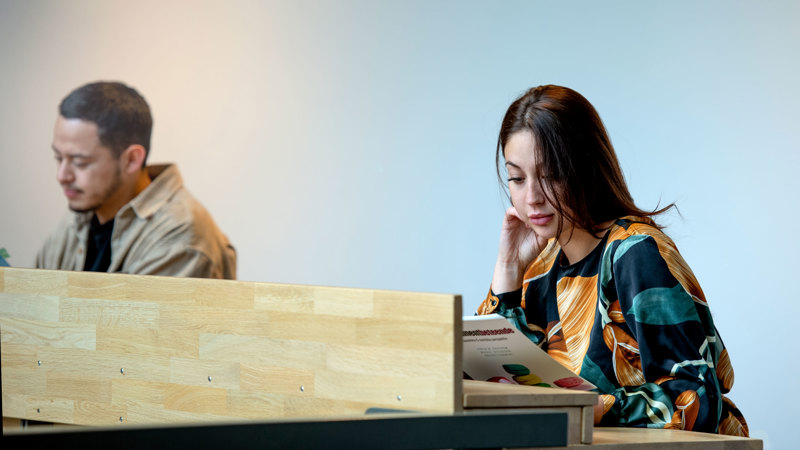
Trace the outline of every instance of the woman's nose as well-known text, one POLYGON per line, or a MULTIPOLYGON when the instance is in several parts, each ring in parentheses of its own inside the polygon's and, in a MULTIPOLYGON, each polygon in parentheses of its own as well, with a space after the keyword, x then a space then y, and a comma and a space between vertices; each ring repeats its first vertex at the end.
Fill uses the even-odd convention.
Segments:
POLYGON ((526 202, 529 204, 540 204, 543 202, 544 198, 540 184, 539 180, 532 179, 529 184, 527 188, 526 197, 526 202))

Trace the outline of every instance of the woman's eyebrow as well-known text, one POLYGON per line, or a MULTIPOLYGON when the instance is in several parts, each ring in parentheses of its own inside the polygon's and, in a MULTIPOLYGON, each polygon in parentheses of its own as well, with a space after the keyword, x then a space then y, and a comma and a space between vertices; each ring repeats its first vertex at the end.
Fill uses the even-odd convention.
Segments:
POLYGON ((506 161, 505 164, 506 166, 510 166, 509 165, 521 170, 520 166, 512 162, 508 161, 506 161))

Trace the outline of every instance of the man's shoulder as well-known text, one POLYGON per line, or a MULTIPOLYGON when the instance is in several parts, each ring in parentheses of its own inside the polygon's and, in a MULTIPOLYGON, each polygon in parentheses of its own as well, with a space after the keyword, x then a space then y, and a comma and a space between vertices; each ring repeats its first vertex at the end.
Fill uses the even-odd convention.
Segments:
POLYGON ((211 215, 201 202, 194 197, 183 185, 172 194, 172 196, 153 214, 153 219, 163 221, 170 221, 179 224, 185 224, 189 226, 202 228, 207 225, 209 221, 213 222, 211 215))
POLYGON ((67 211, 60 217, 55 227, 51 231, 47 239, 48 242, 66 235, 77 233, 82 227, 88 225, 91 219, 91 215, 87 213, 78 213, 71 211, 67 211))
POLYGON ((90 219, 90 215, 86 213, 77 213, 69 211, 61 216, 56 226, 52 229, 39 250, 36 259, 36 267, 51 269, 70 269, 74 264, 73 259, 82 246, 80 242, 82 232, 88 224, 90 219))
POLYGON ((222 278, 235 278, 235 251, 225 235, 220 230, 205 207, 182 185, 175 189, 154 208, 149 209, 146 215, 135 214, 135 218, 127 230, 120 232, 128 235, 122 239, 130 239, 136 242, 132 246, 131 260, 142 260, 141 266, 130 270, 142 270, 146 272, 156 266, 160 267, 157 274, 165 274, 173 276, 188 276, 222 278))
POLYGON ((178 248, 202 253, 215 252, 214 248, 230 246, 227 239, 217 226, 208 210, 190 192, 183 183, 180 173, 175 164, 148 166, 149 173, 155 178, 139 198, 135 199, 124 213, 120 226, 125 228, 120 230, 120 236, 124 234, 124 239, 136 239, 138 248, 161 252, 171 252, 178 248))
POLYGON ((148 172, 152 178, 151 184, 138 198, 131 202, 132 208, 139 219, 148 222, 149 227, 162 227, 166 224, 171 224, 171 227, 193 227, 211 215, 203 206, 186 188, 176 165, 172 164, 147 166, 148 172))
POLYGON ((172 191, 170 196, 154 211, 148 217, 139 219, 146 222, 143 228, 143 233, 152 233, 156 236, 169 236, 169 240, 164 242, 179 242, 183 245, 198 247, 223 243, 227 244, 225 237, 217 226, 210 213, 188 190, 182 185, 172 191))

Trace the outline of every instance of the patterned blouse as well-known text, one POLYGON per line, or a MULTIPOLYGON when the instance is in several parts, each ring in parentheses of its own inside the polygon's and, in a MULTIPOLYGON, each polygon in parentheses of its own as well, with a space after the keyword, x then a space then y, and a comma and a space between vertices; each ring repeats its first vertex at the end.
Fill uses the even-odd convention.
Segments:
POLYGON ((491 292, 478 309, 478 314, 499 313, 508 317, 522 317, 522 328, 527 321, 527 335, 564 366, 596 385, 604 403, 602 426, 627 426, 682 429, 748 436, 747 424, 736 406, 723 395, 730 391, 735 378, 727 351, 717 332, 705 297, 695 277, 670 238, 660 231, 651 219, 629 216, 618 219, 594 250, 577 264, 568 265, 555 238, 527 268, 521 290, 497 295, 491 292))

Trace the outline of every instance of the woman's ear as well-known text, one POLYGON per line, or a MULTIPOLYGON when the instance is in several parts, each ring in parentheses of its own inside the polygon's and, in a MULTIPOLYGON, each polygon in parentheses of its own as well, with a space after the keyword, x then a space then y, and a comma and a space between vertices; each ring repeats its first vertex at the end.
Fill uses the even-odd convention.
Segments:
POLYGON ((126 148, 122 153, 120 157, 122 170, 132 174, 144 169, 144 163, 146 156, 146 150, 142 145, 134 144, 126 148))

